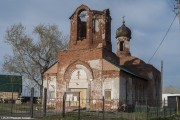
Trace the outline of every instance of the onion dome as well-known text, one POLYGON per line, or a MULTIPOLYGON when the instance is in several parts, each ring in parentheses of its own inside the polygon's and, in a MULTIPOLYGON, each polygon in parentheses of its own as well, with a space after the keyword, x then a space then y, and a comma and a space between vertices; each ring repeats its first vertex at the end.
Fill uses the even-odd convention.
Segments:
POLYGON ((127 27, 125 26, 125 22, 123 19, 123 23, 122 26, 117 29, 116 32, 116 38, 121 37, 129 37, 127 38, 131 39, 131 30, 127 27))

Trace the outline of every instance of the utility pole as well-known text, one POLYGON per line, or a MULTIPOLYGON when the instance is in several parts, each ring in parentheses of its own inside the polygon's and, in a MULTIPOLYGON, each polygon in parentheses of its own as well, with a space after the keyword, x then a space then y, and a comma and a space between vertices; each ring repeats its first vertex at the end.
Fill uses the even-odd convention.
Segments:
POLYGON ((178 3, 177 7, 178 5, 178 14, 177 12, 179 19, 179 28, 180 26, 180 0, 178 0, 177 5, 178 3))
MULTIPOLYGON (((162 94, 163 84, 163 60, 161 60, 161 92, 162 94)), ((161 93, 161 97, 162 99, 162 95, 161 93)))
POLYGON ((180 0, 178 0, 178 14, 180 17, 180 0))

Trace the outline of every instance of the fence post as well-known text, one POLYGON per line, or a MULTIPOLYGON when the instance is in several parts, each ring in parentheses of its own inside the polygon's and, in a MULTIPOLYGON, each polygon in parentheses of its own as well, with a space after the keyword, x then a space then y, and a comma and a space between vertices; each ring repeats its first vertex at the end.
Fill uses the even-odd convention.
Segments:
POLYGON ((46 114, 46 110, 47 98, 47 88, 44 88, 44 93, 43 106, 43 115, 45 118, 46 114))
POLYGON ((80 120, 80 91, 79 93, 79 103, 78 116, 78 120, 80 120))
POLYGON ((147 115, 147 120, 148 120, 148 101, 146 96, 146 110, 147 114, 146 117, 147 115))
POLYGON ((62 115, 64 119, 65 116, 65 99, 66 93, 64 93, 63 98, 63 108, 62 115))
POLYGON ((103 120, 104 120, 105 116, 105 102, 104 95, 102 101, 103 99, 103 110, 102 108, 103 116, 103 120))
POLYGON ((165 117, 165 97, 164 99, 163 105, 163 109, 164 119, 165 117))
POLYGON ((178 101, 178 96, 176 96, 176 100, 177 110, 177 115, 178 113, 179 109, 178 111, 179 105, 178 103, 179 99, 178 101))
POLYGON ((30 105, 30 113, 32 119, 33 117, 33 104, 34 92, 34 88, 31 88, 31 92, 30 105))

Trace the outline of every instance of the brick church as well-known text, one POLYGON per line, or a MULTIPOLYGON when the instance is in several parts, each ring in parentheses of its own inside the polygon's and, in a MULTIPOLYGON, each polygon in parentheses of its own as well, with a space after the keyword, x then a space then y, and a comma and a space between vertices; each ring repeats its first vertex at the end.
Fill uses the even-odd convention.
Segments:
POLYGON ((116 31, 116 46, 112 46, 111 39, 111 18, 109 8, 102 11, 92 10, 84 5, 80 5, 70 17, 70 23, 71 27, 70 32, 70 46, 68 50, 63 51, 59 51, 58 57, 58 61, 54 64, 46 71, 44 73, 44 87, 47 87, 48 94, 48 98, 62 98, 65 92, 69 91, 73 91, 80 92, 81 104, 82 107, 88 107, 89 103, 88 102, 89 99, 94 101, 100 99, 104 96, 105 100, 117 100, 122 103, 130 104, 134 104, 134 100, 150 99, 157 100, 161 100, 161 95, 162 91, 160 71, 153 66, 144 62, 144 61, 131 55, 129 44, 131 40, 131 30, 125 25, 125 21, 123 20, 122 24, 116 31), (112 47, 116 47, 116 53, 112 52, 112 47))

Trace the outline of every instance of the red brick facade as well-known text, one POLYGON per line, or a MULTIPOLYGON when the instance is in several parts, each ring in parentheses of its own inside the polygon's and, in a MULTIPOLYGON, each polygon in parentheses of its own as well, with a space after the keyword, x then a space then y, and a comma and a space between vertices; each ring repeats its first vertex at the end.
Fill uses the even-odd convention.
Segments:
MULTIPOLYGON (((131 36, 130 29, 127 29, 123 21, 123 30, 121 26, 117 32, 117 52, 116 54, 112 52, 111 37, 111 18, 110 13, 108 9, 102 11, 90 10, 86 5, 82 5, 77 8, 70 18, 71 22, 70 42, 70 46, 69 50, 64 51, 60 51, 58 55, 57 71, 54 72, 57 74, 56 85, 56 98, 62 98, 65 91, 82 90, 83 95, 80 96, 86 99, 102 99, 103 96, 105 96, 105 91, 108 90, 111 92, 110 99, 118 99, 122 102, 130 102, 126 104, 134 104, 132 99, 145 99, 145 97, 154 98, 158 98, 160 101, 161 95, 161 87, 160 72, 155 68, 151 65, 147 64, 138 58, 131 56, 129 49, 129 44, 131 36), (124 28, 128 30, 124 32, 124 28)), ((84 107, 87 107, 87 103, 86 103, 84 107)))

